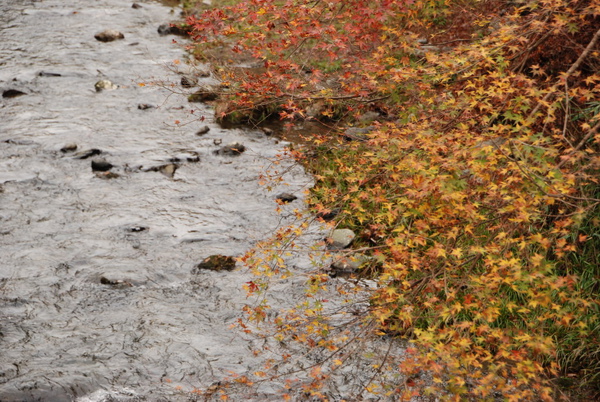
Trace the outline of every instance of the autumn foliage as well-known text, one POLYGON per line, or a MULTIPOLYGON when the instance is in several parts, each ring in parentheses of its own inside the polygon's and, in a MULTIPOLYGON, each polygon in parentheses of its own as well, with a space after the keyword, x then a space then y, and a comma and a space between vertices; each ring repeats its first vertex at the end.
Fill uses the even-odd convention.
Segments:
MULTIPOLYGON (((335 373, 360 357, 369 362, 368 374, 346 399, 392 394, 401 400, 421 395, 451 399, 554 400, 600 388, 600 323, 598 299, 600 288, 599 181, 600 163, 600 0, 463 1, 445 0, 248 0, 188 17, 200 53, 208 57, 211 49, 221 49, 212 64, 225 89, 217 110, 220 118, 231 116, 252 121, 273 117, 293 122, 311 118, 329 129, 314 135, 315 147, 291 153, 313 171, 316 183, 308 198, 313 215, 339 209, 334 224, 361 233, 353 247, 373 257, 352 282, 330 278, 322 267, 307 279, 305 298, 297 306, 268 320, 268 297, 247 309, 249 319, 271 325, 273 340, 321 351, 319 363, 304 370, 304 381, 294 370, 284 371, 287 354, 271 359, 257 378, 288 379, 287 394, 297 387, 314 396, 329 400, 327 383, 335 373), (322 294, 335 289, 348 303, 331 311, 322 294), (348 126, 369 126, 364 137, 344 139, 341 135, 348 126), (403 340, 410 346, 402 353, 395 353, 393 343, 403 340), (376 352, 369 348, 383 341, 391 345, 376 352), (374 118, 362 119, 368 111, 374 118)), ((294 274, 284 261, 310 223, 307 218, 282 230, 244 257, 257 276, 247 290, 265 296, 273 278, 294 274)), ((241 324, 249 332, 250 322, 241 324)))

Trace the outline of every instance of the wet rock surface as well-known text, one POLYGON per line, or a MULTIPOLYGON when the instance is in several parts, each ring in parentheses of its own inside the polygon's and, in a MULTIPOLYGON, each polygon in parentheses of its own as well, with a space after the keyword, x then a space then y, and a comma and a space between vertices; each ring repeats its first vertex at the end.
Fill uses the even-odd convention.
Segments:
MULTIPOLYGON (((274 213, 273 195, 257 183, 260 175, 282 148, 258 130, 222 129, 209 121, 212 111, 202 104, 194 104, 195 116, 206 116, 212 130, 201 137, 194 134, 202 126, 172 124, 175 120, 188 121, 190 105, 185 97, 172 94, 163 86, 140 86, 136 83, 164 79, 177 85, 181 77, 164 66, 182 58, 182 48, 172 45, 172 38, 158 36, 155 27, 171 17, 170 9, 159 2, 145 1, 141 10, 122 0, 73 1, 55 0, 17 0, 0 2, 0 90, 22 89, 28 96, 0 98, 0 245, 0 401, 189 401, 193 387, 204 388, 233 372, 242 374, 261 366, 251 351, 254 342, 229 329, 248 300, 241 286, 253 277, 241 268, 234 273, 205 270, 194 276, 189 269, 208 255, 241 255, 253 244, 268 237, 286 219, 274 213), (226 143, 242 143, 252 149, 241 158, 226 158, 214 154, 215 139, 226 143), (93 38, 108 26, 122 33, 135 47, 122 40, 106 45, 93 38), (95 92, 93 85, 107 76, 121 85, 118 91, 95 92), (103 158, 116 167, 106 171, 90 169, 95 158, 103 158), (60 71, 61 77, 39 75, 39 71, 60 71), (160 105, 140 112, 139 104, 160 105)), ((273 190, 300 192, 310 180, 299 168, 289 168, 284 179, 290 185, 273 190)), ((282 293, 281 299, 293 303, 302 289, 299 285, 282 293)))

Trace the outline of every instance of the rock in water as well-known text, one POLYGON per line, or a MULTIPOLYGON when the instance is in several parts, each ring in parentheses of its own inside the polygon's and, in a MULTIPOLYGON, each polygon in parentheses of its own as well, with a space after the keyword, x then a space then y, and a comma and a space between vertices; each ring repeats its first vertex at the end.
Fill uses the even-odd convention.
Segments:
POLYGON ((282 193, 278 195, 277 194, 276 200, 282 203, 288 203, 293 201, 297 199, 298 197, 292 194, 288 193, 282 193))
POLYGON ((99 41, 106 42, 110 42, 115 40, 124 39, 124 35, 120 32, 115 30, 111 30, 109 29, 96 34, 93 36, 99 41))
POLYGON ((92 172, 93 171, 106 172, 112 169, 113 165, 102 158, 96 158, 91 161, 92 172))
POLYGON ((337 229, 332 232, 331 236, 327 240, 329 249, 336 250, 344 249, 350 245, 356 236, 352 230, 348 229, 337 229))
POLYGON ((234 156, 240 155, 247 149, 244 145, 237 142, 235 142, 224 146, 220 149, 214 152, 217 154, 223 155, 234 156))
POLYGON ((118 88, 118 85, 115 84, 108 80, 101 80, 97 82, 96 81, 95 88, 97 92, 99 92, 103 90, 113 90, 118 88))
POLYGON ((201 270, 208 270, 219 271, 223 270, 230 271, 234 269, 236 264, 236 260, 234 257, 221 255, 212 255, 207 257, 192 270, 192 274, 197 274, 201 270))

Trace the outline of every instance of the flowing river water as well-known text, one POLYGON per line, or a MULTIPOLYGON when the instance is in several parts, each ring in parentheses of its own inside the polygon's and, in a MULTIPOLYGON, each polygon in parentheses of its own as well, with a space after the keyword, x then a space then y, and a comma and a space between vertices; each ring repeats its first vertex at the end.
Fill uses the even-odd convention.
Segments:
MULTIPOLYGON (((173 44, 174 36, 159 36, 157 27, 177 17, 164 2, 140 1, 141 8, 132 8, 132 2, 121 0, 0 0, 0 109, 0 401, 74 401, 189 400, 189 388, 208 386, 231 372, 244 373, 258 364, 252 353, 253 342, 229 329, 247 300, 241 286, 250 276, 240 267, 230 272, 204 271, 192 274, 192 268, 210 254, 238 256, 287 220, 275 211, 275 195, 283 190, 300 196, 311 180, 300 168, 292 167, 285 175, 285 184, 270 192, 259 184, 259 176, 282 149, 282 144, 258 131, 246 129, 223 129, 213 123, 208 106, 188 103, 186 97, 160 85, 137 85, 160 80, 178 84, 181 77, 167 67, 185 55, 181 47, 173 44), (218 155, 219 143, 242 142, 248 150, 239 156, 218 155), (95 39, 94 34, 107 29, 119 30, 126 38, 105 44, 95 39), (92 171, 92 157, 101 157, 114 166, 110 173, 92 171), (95 91, 94 84, 104 78, 119 86, 114 90, 95 91), (211 130, 202 137, 195 133, 204 124, 211 130), (84 158, 90 149, 101 154, 84 158), (203 124, 193 120, 201 116, 208 118, 203 124), (157 106, 140 110, 137 105, 157 106), (78 149, 63 149, 70 144, 78 149)), ((282 299, 295 297, 289 289, 282 292, 282 299)), ((300 200, 291 203, 287 211, 300 206, 300 200)))

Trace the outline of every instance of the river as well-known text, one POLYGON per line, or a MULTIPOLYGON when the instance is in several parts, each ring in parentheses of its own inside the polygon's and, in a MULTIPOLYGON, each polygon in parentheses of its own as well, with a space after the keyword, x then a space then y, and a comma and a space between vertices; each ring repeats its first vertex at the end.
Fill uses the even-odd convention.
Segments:
POLYGON ((232 372, 244 373, 259 364, 252 353, 253 341, 230 329, 247 299, 241 285, 251 277, 240 265, 233 272, 192 271, 194 266, 211 254, 239 256, 286 221, 286 212, 301 206, 302 192, 312 180, 290 161, 284 183, 271 191, 259 184, 259 177, 285 145, 257 130, 220 128, 213 120, 209 106, 188 103, 175 70, 185 64, 181 37, 158 35, 157 27, 176 18, 179 11, 157 1, 140 1, 140 9, 123 0, 0 0, 0 115, 0 401, 174 401, 190 399, 189 389, 206 387, 232 372), (301 197, 284 208, 283 215, 275 213, 276 193, 286 191, 301 197), (214 154, 220 146, 234 142, 245 144, 246 152, 238 156, 214 154), (104 43, 93 37, 107 28, 122 32, 125 39, 104 43), (92 159, 101 158, 113 166, 110 172, 93 171, 92 159), (95 82, 109 79, 117 89, 95 91, 95 82), (195 134, 205 124, 211 130, 201 137, 195 134))

